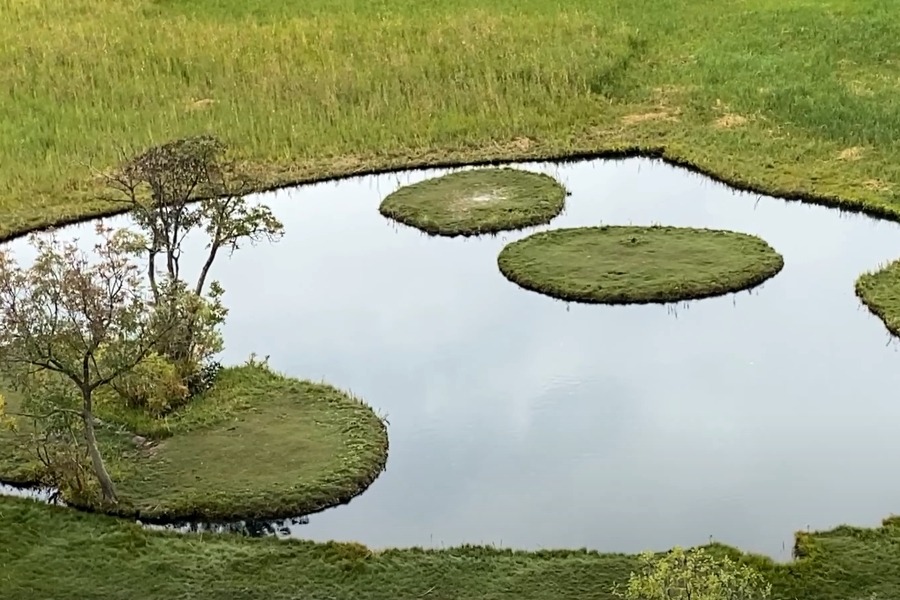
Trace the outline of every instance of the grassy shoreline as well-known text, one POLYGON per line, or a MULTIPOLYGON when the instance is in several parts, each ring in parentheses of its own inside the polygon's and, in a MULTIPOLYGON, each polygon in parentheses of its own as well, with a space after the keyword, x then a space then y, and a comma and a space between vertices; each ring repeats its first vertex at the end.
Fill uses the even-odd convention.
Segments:
POLYGON ((486 3, 469 0, 457 7, 438 7, 402 0, 371 5, 353 0, 337 5, 319 0, 306 3, 303 12, 284 0, 117 3, 105 0, 102 9, 84 0, 62 6, 47 0, 3 0, 11 25, 0 29, 0 42, 12 51, 0 57, 0 107, 8 107, 0 127, 12 134, 0 140, 0 221, 3 235, 102 212, 108 207, 94 199, 90 169, 111 165, 118 147, 135 149, 179 135, 208 131, 222 135, 261 176, 267 188, 393 168, 536 160, 613 152, 662 155, 738 186, 783 197, 792 196, 899 218, 895 186, 900 168, 889 142, 900 123, 895 81, 884 61, 898 46, 895 12, 874 0, 831 2, 828 6, 748 0, 726 12, 710 0, 688 3, 666 0, 651 13, 622 0, 575 0, 563 10, 539 0, 486 3), (134 24, 133 33, 123 37, 115 25, 134 24), (146 89, 154 89, 155 101, 141 101, 146 89), (79 75, 59 83, 73 68, 79 75), (812 33, 828 33, 824 43, 812 33))
MULTIPOLYGON (((0 591, 4 599, 51 597, 61 600, 89 597, 99 599, 128 597, 137 600, 174 597, 202 599, 235 598, 276 600, 289 598, 382 599, 429 597, 440 598, 543 600, 551 599, 612 600, 611 586, 626 579, 637 563, 634 555, 578 550, 517 551, 480 546, 466 546, 437 550, 415 548, 374 551, 355 543, 316 543, 297 540, 254 539, 225 534, 186 535, 146 530, 135 524, 44 505, 25 499, 0 498, 0 562, 5 566, 0 591)), ((841 526, 828 531, 796 534, 795 559, 785 564, 715 543, 711 548, 754 566, 773 583, 773 600, 839 600, 868 598, 873 594, 889 598, 900 583, 900 555, 893 550, 900 541, 900 521, 893 517, 874 529, 841 526)))
POLYGON ((467 1, 449 7, 403 0, 380 2, 310 0, 300 9, 288 0, 103 1, 1 0, 7 24, 0 31, 0 113, 0 238, 110 213, 110 206, 99 200, 94 171, 114 164, 118 151, 130 152, 178 136, 209 132, 222 137, 261 182, 260 191, 354 175, 424 167, 501 164, 577 157, 652 156, 700 172, 731 187, 900 221, 900 151, 893 142, 900 131, 900 82, 890 62, 900 53, 900 21, 897 9, 877 0, 835 0, 826 4, 745 0, 726 9, 711 0, 664 0, 648 11, 626 0, 573 0, 562 9, 544 0, 467 1))

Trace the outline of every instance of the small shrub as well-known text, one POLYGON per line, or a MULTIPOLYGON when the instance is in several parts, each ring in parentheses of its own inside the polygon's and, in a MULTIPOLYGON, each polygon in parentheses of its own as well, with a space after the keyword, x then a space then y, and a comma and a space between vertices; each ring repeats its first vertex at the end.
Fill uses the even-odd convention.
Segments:
POLYGON ((738 563, 726 556, 716 556, 700 548, 686 551, 680 548, 676 548, 660 557, 648 552, 640 556, 641 569, 636 573, 632 571, 627 585, 622 588, 618 586, 613 590, 614 595, 627 600, 765 600, 771 594, 771 586, 759 572, 749 565, 738 563))
POLYGON ((132 370, 113 380, 110 385, 124 402, 130 407, 144 410, 154 416, 162 416, 185 404, 190 397, 188 386, 183 381, 176 366, 157 353, 153 353, 148 356, 132 370))
POLYGON ((204 365, 192 374, 186 378, 185 383, 190 397, 209 391, 213 386, 222 369, 222 365, 217 361, 213 361, 204 365))

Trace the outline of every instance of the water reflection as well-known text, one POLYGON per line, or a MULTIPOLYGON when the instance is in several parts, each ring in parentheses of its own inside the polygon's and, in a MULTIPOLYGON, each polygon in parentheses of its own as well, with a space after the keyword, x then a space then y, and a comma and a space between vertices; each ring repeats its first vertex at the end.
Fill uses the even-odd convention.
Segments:
POLYGON ((732 229, 761 236, 786 258, 784 270, 755 291, 674 306, 651 305, 618 307, 566 304, 519 288, 499 275, 495 260, 502 246, 535 230, 476 239, 433 238, 381 218, 376 207, 396 187, 437 175, 436 171, 368 177, 278 192, 266 197, 287 227, 280 244, 249 249, 216 266, 230 307, 224 361, 238 362, 252 352, 270 356, 273 367, 299 377, 326 379, 362 397, 390 420, 391 454, 387 470, 366 493, 347 505, 310 516, 308 524, 288 526, 295 536, 322 540, 358 541, 374 547, 484 543, 520 548, 577 547, 629 551, 706 543, 710 538, 784 559, 797 529, 828 528, 843 522, 872 526, 900 506, 900 478, 885 477, 900 449, 900 405, 891 393, 900 386, 896 345, 885 345, 885 328, 860 305, 852 290, 856 276, 900 255, 900 234, 894 225, 823 208, 732 191, 709 180, 650 160, 520 166, 558 177, 572 192, 566 210, 550 227, 609 224, 657 224, 732 229))
POLYGON ((55 505, 65 506, 65 504, 60 498, 57 490, 49 488, 43 488, 21 487, 3 484, 0 484, 0 495, 26 498, 30 498, 37 501, 55 505))
POLYGON ((176 523, 163 525, 155 524, 144 524, 148 529, 173 530, 183 533, 228 533, 251 537, 268 537, 273 536, 281 538, 291 536, 293 526, 305 525, 309 523, 309 516, 302 516, 285 519, 269 520, 249 520, 223 523, 203 522, 176 523))

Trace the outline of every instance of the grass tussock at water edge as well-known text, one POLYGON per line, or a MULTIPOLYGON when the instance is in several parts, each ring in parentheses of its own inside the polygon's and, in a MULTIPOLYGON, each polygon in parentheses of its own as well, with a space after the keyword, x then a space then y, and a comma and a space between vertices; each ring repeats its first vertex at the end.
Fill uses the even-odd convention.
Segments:
POLYGON ((864 273, 857 279, 855 287, 856 294, 867 308, 875 315, 883 321, 889 332, 895 336, 900 336, 900 261, 895 261, 881 267, 876 271, 864 273))
POLYGON ((379 206, 379 212, 386 217, 416 228, 432 235, 463 236, 491 234, 545 224, 560 214, 564 207, 567 190, 549 175, 508 168, 463 170, 402 187, 388 195, 379 206))

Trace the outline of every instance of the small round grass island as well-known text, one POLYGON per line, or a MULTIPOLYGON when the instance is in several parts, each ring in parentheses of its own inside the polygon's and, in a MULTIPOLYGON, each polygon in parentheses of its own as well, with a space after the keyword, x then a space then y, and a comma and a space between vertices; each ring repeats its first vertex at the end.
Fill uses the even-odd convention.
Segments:
POLYGON ((605 304, 663 303, 705 298, 750 289, 776 275, 783 267, 783 257, 763 240, 751 235, 732 231, 658 226, 602 226, 551 230, 534 234, 506 245, 498 256, 498 267, 505 277, 523 288, 566 301, 605 304))
MULTIPOLYGON (((272 370, 262 363, 224 368, 213 388, 162 420, 132 411, 98 407, 98 438, 120 497, 116 506, 94 506, 63 496, 64 501, 76 507, 152 522, 205 521, 215 522, 286 518, 312 513, 347 502, 365 490, 385 468, 388 450, 387 430, 382 419, 363 402, 328 384, 293 379, 272 370)), ((40 467, 23 455, 11 454, 2 442, 11 440, 0 438, 0 480, 21 485, 40 483, 40 467)))
POLYGON ((565 187, 548 175, 510 168, 479 168, 447 174, 403 187, 388 195, 378 209, 383 216, 433 235, 453 237, 496 233, 545 224, 562 212, 567 194, 565 187))

